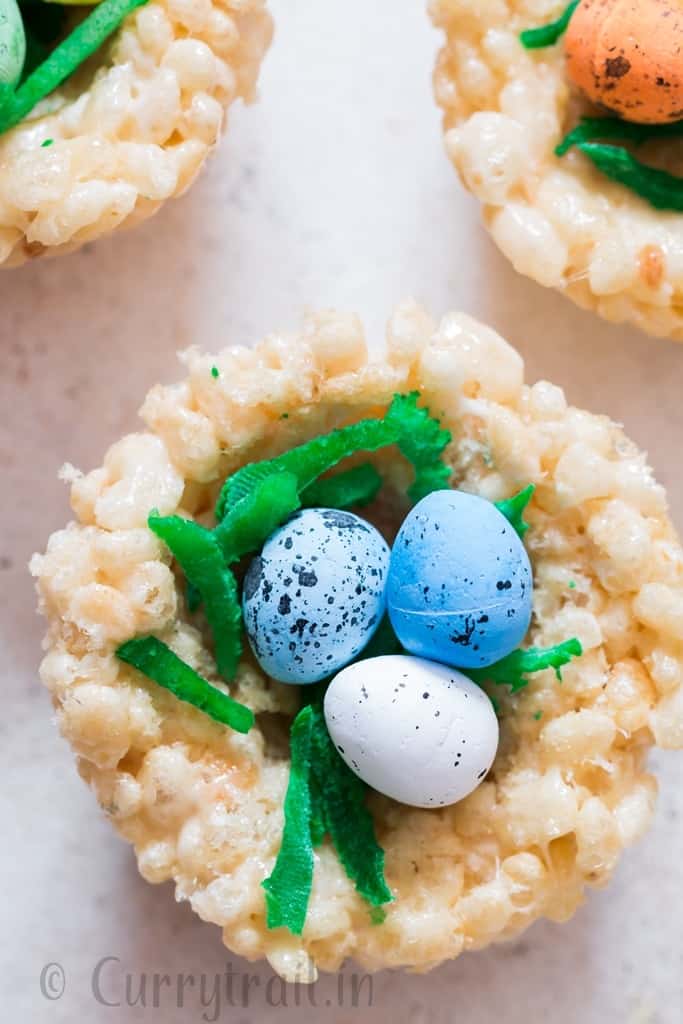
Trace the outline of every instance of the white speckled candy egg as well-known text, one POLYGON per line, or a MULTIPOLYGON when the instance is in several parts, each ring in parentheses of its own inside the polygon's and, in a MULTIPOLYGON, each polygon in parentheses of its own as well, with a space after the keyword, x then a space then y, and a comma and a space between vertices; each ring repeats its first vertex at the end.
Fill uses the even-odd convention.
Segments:
POLYGON ((492 703, 484 691, 456 669, 415 657, 392 655, 357 661, 338 673, 327 689, 324 704, 325 719, 331 738, 344 761, 371 788, 404 804, 426 808, 447 806, 461 800, 478 787, 493 763, 499 740, 498 722, 492 703))
POLYGON ((385 611, 385 586, 390 556, 389 548, 380 533, 371 524, 348 512, 331 509, 307 509, 294 516, 268 539, 260 555, 252 561, 244 580, 243 609, 245 626, 250 645, 261 667, 273 678, 286 683, 301 684, 314 683, 332 675, 360 653, 372 637, 385 611))

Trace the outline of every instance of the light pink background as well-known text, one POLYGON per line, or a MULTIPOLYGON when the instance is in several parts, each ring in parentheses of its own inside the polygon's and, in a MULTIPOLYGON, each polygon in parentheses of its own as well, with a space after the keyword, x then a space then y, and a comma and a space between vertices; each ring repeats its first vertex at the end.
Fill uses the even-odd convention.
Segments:
MULTIPOLYGON (((125 999, 121 970, 214 974, 231 961, 235 972, 251 969, 222 949, 219 933, 174 902, 171 887, 151 888, 138 878, 130 850, 115 837, 74 770, 71 755, 53 727, 51 707, 37 680, 41 626, 25 562, 68 517, 66 490, 55 477, 65 459, 85 469, 99 464, 105 446, 136 425, 135 413, 149 385, 179 375, 173 352, 194 341, 210 349, 256 339, 270 329, 297 324, 305 306, 335 305, 360 312, 376 338, 394 302, 412 293, 436 314, 459 307, 493 324, 524 352, 529 378, 547 377, 564 386, 572 402, 620 419, 649 455, 670 496, 674 518, 683 526, 683 347, 599 322, 513 273, 480 229, 477 209, 460 187, 444 155, 429 77, 438 41, 418 0, 271 0, 279 31, 263 72, 260 105, 236 112, 226 141, 193 191, 138 231, 99 244, 67 259, 39 264, 0 276, 2 335, 0 343, 0 629, 2 689, 0 803, 2 807, 0 973, 2 1019, 50 1024, 150 1021, 176 1024, 213 1015, 189 989, 182 1010, 165 988, 158 1008, 100 1007, 90 991, 92 968, 104 955, 120 956, 123 968, 108 973, 108 997, 125 999), (51 960, 63 964, 67 984, 63 999, 49 1002, 39 992, 40 971, 51 960)), ((553 1024, 678 1024, 683 1019, 681 898, 683 847, 681 759, 672 754, 655 758, 663 786, 658 815, 650 836, 626 856, 609 890, 593 896, 569 926, 536 925, 517 943, 463 958, 425 977, 386 973, 375 979, 374 1007, 361 1015, 395 1024, 530 1024, 552 1015, 553 1024)), ((318 1009, 268 1006, 282 997, 279 986, 265 994, 269 969, 260 966, 248 1006, 221 1007, 221 1019, 240 1023, 349 1021, 360 1013, 338 1003, 335 979, 316 986, 318 1009)))

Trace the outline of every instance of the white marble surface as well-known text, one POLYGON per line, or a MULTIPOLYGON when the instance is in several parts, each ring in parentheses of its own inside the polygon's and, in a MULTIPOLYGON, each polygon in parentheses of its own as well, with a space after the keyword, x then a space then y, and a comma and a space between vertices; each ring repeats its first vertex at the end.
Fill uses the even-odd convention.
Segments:
POLYGON ((170 886, 154 889, 138 879, 130 850, 114 836, 76 775, 70 754, 53 727, 50 703, 36 680, 42 624, 36 617, 26 560, 68 516, 66 490, 55 477, 62 460, 88 468, 98 463, 105 446, 135 425, 135 412, 149 384, 178 375, 173 351, 194 340, 211 349, 298 322, 305 305, 336 305, 361 312, 376 336, 396 300, 413 293, 437 314, 458 306, 492 323, 522 349, 530 377, 546 376, 565 386, 572 401, 623 420, 669 488, 674 515, 682 526, 683 348, 600 323, 512 273, 480 229, 476 207, 463 193, 443 154, 437 116, 430 94, 430 70, 438 42, 419 0, 272 0, 279 31, 263 73, 260 105, 235 113, 228 138, 193 191, 142 228, 67 258, 1 276, 0 398, 0 580, 3 715, 0 720, 2 783, 0 986, 2 1019, 50 1024, 217 1019, 237 1022, 390 1020, 396 1024, 526 1024, 550 1017, 554 1024, 677 1024, 683 1020, 681 890, 683 879, 683 800, 679 786, 681 761, 673 754, 655 758, 663 786, 658 815, 652 833, 626 856, 610 889, 593 895, 571 924, 537 924, 520 942, 463 958, 424 977, 384 972, 375 979, 372 1009, 351 1008, 349 982, 340 1001, 336 979, 322 981, 297 1009, 294 989, 284 995, 267 968, 252 968, 223 951, 218 932, 175 903, 170 886), (188 987, 183 1009, 165 986, 158 1007, 126 1007, 122 971, 170 973, 207 973, 206 983, 229 962, 236 973, 232 1008, 188 987), (67 985, 61 1000, 40 995, 40 969, 51 960, 63 965, 67 985), (107 974, 103 993, 117 1008, 100 1005, 91 993, 92 968, 105 955, 121 958, 107 974), (242 988, 247 973, 258 980, 245 1000, 242 988))

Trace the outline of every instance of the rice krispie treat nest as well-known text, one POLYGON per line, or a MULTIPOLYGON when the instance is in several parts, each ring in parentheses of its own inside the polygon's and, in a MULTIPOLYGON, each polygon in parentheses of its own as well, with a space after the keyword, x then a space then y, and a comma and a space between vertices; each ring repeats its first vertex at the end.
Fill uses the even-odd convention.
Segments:
MULTIPOLYGON (((324 312, 309 316, 300 334, 272 334, 253 349, 231 347, 214 356, 192 348, 181 357, 189 375, 180 384, 154 387, 141 408, 147 431, 125 437, 110 448, 101 467, 84 475, 67 465, 75 521, 51 537, 45 554, 34 556, 31 566, 49 625, 40 675, 53 697, 61 730, 77 755, 79 770, 119 832, 133 844, 142 875, 150 882, 175 881, 177 898, 187 900, 201 917, 222 927, 225 944, 247 959, 265 956, 283 977, 313 979, 317 968, 334 971, 349 956, 367 969, 406 966, 419 970, 518 933, 541 916, 565 921, 583 901, 585 887, 606 884, 624 848, 642 835, 652 816, 658 787, 644 765, 649 747, 683 748, 683 552, 668 517, 665 494, 653 478, 644 456, 611 420, 568 406, 561 389, 545 381, 525 385, 522 358, 494 332, 461 314, 448 314, 437 327, 423 310, 408 301, 389 320, 385 358, 370 362, 361 323, 355 316, 324 312), (395 392, 415 389, 454 437, 445 454, 453 470, 452 485, 497 501, 534 482, 526 540, 535 576, 533 621, 527 642, 541 647, 577 636, 585 652, 566 667, 560 684, 551 670, 538 673, 518 694, 496 687, 502 740, 490 775, 465 801, 436 811, 410 808, 373 793, 369 800, 379 840, 386 853, 386 878, 394 896, 383 924, 374 924, 327 840, 316 850, 313 890, 302 938, 266 926, 262 880, 270 874, 280 844, 289 767, 287 733, 298 704, 298 689, 267 680, 247 652, 230 693, 255 711, 257 723, 246 736, 224 728, 114 657, 117 646, 136 634, 153 633, 221 688, 202 616, 188 614, 183 579, 146 522, 151 508, 211 523, 213 504, 224 477, 249 460, 268 458, 330 428, 382 413, 395 392)), ((391 538, 411 471, 390 450, 373 457, 396 492, 363 513, 391 538)))
POLYGON ((190 186, 218 139, 227 109, 236 99, 252 100, 260 62, 270 42, 273 25, 262 0, 151 0, 130 14, 102 50, 32 111, 18 126, 0 136, 0 265, 15 266, 37 256, 70 251, 121 226, 132 226, 153 214, 165 200, 181 194, 190 186))
MULTIPOLYGON (((447 152, 466 187, 482 202, 484 221, 497 245, 519 272, 546 286, 557 288, 580 305, 614 322, 631 322, 650 333, 683 341, 683 218, 680 213, 658 210, 623 186, 609 180, 577 149, 556 157, 554 149, 582 115, 596 115, 596 110, 572 87, 567 74, 563 41, 538 49, 525 49, 519 38, 522 31, 553 22, 568 5, 563 0, 429 0, 434 23, 444 31, 446 39, 435 68, 435 97, 443 111, 447 152)), ((670 138, 647 143, 637 151, 651 164, 680 176, 683 169, 682 140, 670 138)))

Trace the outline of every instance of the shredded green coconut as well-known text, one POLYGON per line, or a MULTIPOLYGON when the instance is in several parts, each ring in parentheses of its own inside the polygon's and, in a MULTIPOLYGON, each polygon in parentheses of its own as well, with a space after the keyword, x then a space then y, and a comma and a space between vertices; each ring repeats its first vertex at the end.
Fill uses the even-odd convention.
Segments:
POLYGON ((538 648, 518 649, 487 668, 460 670, 478 684, 491 681, 498 685, 509 685, 513 694, 528 685, 527 675, 549 668, 553 668, 558 679, 561 680, 561 668, 571 661, 572 657, 579 657, 583 652, 582 645, 576 637, 549 648, 538 648))
POLYGON ((148 519, 149 528, 168 546, 188 579, 201 597, 207 620, 213 634, 216 662, 220 675, 229 681, 234 678, 242 649, 241 635, 242 617, 235 577, 225 563, 221 547, 213 532, 192 521, 177 516, 163 517, 153 514, 148 519))
POLYGON ((344 472, 317 480, 306 488, 301 494, 302 504, 306 507, 345 509, 356 506, 360 507, 372 503, 382 486, 382 477, 371 463, 365 463, 344 472))
POLYGON ((607 139, 617 139, 640 145, 652 140, 661 139, 680 139, 683 135, 683 121, 658 125, 629 122, 617 117, 604 117, 598 118, 582 117, 578 124, 562 140, 555 149, 556 156, 564 156, 572 147, 581 143, 607 139))
POLYGON ((52 92, 101 46, 112 33, 118 29, 126 16, 149 0, 102 0, 86 17, 28 76, 11 95, 4 97, 0 111, 0 134, 19 123, 38 103, 52 92))
POLYGON ((384 852, 377 842, 372 818, 365 804, 366 787, 347 766, 335 749, 326 727, 320 696, 322 687, 315 687, 313 702, 302 709, 293 722, 290 741, 291 756, 290 773, 284 809, 284 824, 281 845, 272 874, 262 884, 266 890, 267 924, 269 928, 286 927, 294 934, 300 935, 303 929, 313 880, 313 851, 329 833, 344 869, 359 893, 373 909, 373 922, 380 923, 384 916, 377 909, 394 898, 384 879, 384 852))
POLYGON ((550 23, 540 27, 523 31, 520 35, 520 39, 524 47, 528 49, 544 48, 556 44, 568 28, 571 18, 579 5, 580 0, 572 0, 558 19, 550 23))
POLYGON ((672 175, 665 171, 647 166, 621 146, 590 142, 579 142, 577 147, 594 165, 598 170, 612 180, 624 186, 647 202, 656 209, 679 212, 683 212, 683 178, 672 175))
POLYGON ((220 546, 227 565, 236 562, 244 555, 260 549, 271 534, 300 507, 297 480, 292 473, 285 471, 267 476, 256 484, 253 489, 231 508, 212 533, 220 546))
POLYGON ((267 928, 287 927, 294 935, 301 935, 305 922, 313 878, 312 806, 309 784, 314 716, 312 706, 302 708, 292 724, 290 738, 290 765, 288 786, 284 804, 284 826, 281 845, 273 871, 261 884, 266 892, 267 928))
POLYGON ((178 699, 190 703, 215 720, 241 733, 247 733, 254 723, 254 716, 251 710, 210 684, 180 658, 166 645, 153 635, 130 640, 121 645, 116 652, 118 658, 131 665, 158 684, 173 693, 178 699))
POLYGON ((357 891, 373 908, 394 900, 384 876, 384 852, 377 842, 372 817, 365 803, 366 786, 348 767, 335 749, 326 727, 322 708, 319 704, 312 707, 314 722, 311 740, 311 768, 320 788, 324 810, 324 818, 339 858, 348 876, 354 881, 357 891))
POLYGON ((496 507, 508 520, 521 538, 524 537, 529 528, 529 524, 524 520, 524 513, 533 496, 535 489, 535 485, 531 484, 511 498, 495 503, 496 507))
POLYGON ((250 492, 258 482, 274 472, 288 471, 296 476, 300 493, 344 459, 360 451, 374 451, 396 443, 402 453, 414 464, 415 478, 408 494, 416 501, 434 489, 446 487, 451 471, 442 461, 441 454, 451 439, 450 433, 442 429, 438 421, 431 418, 427 410, 416 405, 420 394, 415 392, 407 395, 395 395, 383 419, 366 419, 315 438, 270 460, 249 464, 243 467, 227 480, 221 491, 216 509, 216 518, 220 521, 233 506, 250 492))

